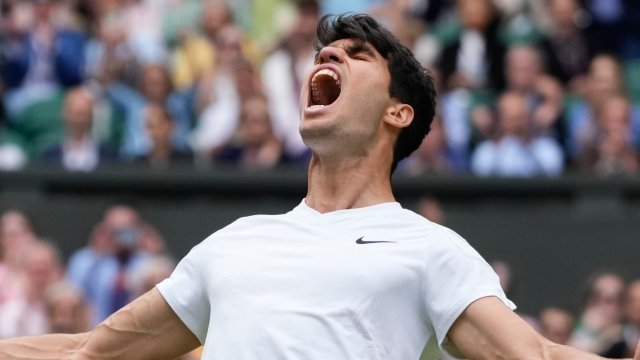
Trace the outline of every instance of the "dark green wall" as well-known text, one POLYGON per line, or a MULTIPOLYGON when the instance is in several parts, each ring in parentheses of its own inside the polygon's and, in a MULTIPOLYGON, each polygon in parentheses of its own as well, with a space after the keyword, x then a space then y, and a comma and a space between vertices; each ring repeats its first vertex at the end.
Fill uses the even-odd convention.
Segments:
MULTIPOLYGON (((545 305, 559 305, 575 310, 583 282, 590 273, 601 268, 617 268, 631 277, 640 276, 640 182, 635 179, 605 179, 573 177, 553 179, 478 179, 465 177, 447 178, 426 176, 409 178, 400 177, 394 180, 396 196, 405 207, 415 209, 421 196, 432 196, 439 200, 446 216, 446 224, 462 235, 488 260, 503 259, 512 265, 517 281, 514 297, 522 311, 535 314, 545 305)), ((129 168, 118 168, 83 174, 73 174, 54 170, 36 169, 18 173, 0 173, 0 210, 15 207, 23 209, 33 216, 41 232, 61 247, 65 256, 85 243, 92 226, 96 224, 108 206, 118 202, 127 202, 136 206, 147 220, 156 226, 165 237, 173 254, 180 257, 206 236, 241 216, 259 213, 279 213, 287 211, 299 203, 306 190, 306 172, 282 170, 254 173, 224 169, 201 171, 179 169, 168 172, 155 172, 129 168)))

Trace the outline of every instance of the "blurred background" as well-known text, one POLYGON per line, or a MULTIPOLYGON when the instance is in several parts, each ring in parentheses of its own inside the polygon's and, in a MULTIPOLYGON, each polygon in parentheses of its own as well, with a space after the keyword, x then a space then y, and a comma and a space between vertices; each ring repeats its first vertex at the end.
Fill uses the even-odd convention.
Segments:
POLYGON ((368 12, 394 32, 436 78, 440 105, 431 132, 418 151, 400 164, 394 176, 394 191, 402 205, 459 232, 494 265, 509 296, 519 305, 519 313, 550 338, 614 357, 627 355, 640 338, 640 181, 640 2, 633 0, 100 0, 1 0, 0 11, 0 337, 86 330, 168 275, 192 246, 241 215, 285 212, 300 202, 306 191, 306 168, 310 155, 298 133, 300 85, 313 60, 312 40, 319 17, 327 13, 368 12))

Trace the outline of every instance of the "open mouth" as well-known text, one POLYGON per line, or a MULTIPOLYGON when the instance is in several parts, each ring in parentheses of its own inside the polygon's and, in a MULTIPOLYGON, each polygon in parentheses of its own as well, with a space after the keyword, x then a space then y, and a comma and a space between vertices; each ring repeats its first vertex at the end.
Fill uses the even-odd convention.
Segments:
POLYGON ((316 73, 315 73, 310 82, 311 92, 309 104, 309 108, 316 107, 323 107, 332 104, 339 97, 341 90, 341 83, 338 74, 332 70, 326 68, 320 70, 316 73))

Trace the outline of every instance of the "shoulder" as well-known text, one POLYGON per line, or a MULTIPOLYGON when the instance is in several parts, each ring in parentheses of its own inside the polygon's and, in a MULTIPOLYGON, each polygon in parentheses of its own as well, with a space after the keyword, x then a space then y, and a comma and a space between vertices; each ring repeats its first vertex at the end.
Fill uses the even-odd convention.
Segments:
POLYGON ((421 243, 430 257, 439 257, 445 254, 458 254, 464 256, 471 256, 475 258, 481 258, 478 252, 460 235, 455 231, 445 226, 430 221, 418 214, 408 209, 402 209, 402 222, 398 224, 398 228, 403 228, 406 235, 421 243))
POLYGON ((248 234, 262 234, 268 231, 275 231, 281 229, 286 226, 293 224, 295 220, 291 213, 290 213, 272 215, 260 214, 241 217, 231 223, 216 231, 204 240, 202 242, 203 245, 214 242, 227 240, 238 237, 245 236, 248 234))
POLYGON ((224 228, 229 231, 239 230, 247 228, 252 228, 270 226, 278 226, 291 223, 296 221, 296 217, 290 212, 286 213, 278 214, 257 214, 239 218, 235 221, 224 228))
POLYGON ((404 208, 400 208, 395 212, 384 216, 380 216, 376 219, 372 219, 372 222, 378 222, 384 226, 391 226, 393 231, 399 229, 403 229, 403 232, 407 234, 415 234, 415 236, 425 241, 445 241, 449 238, 449 233, 453 231, 446 227, 431 221, 419 214, 411 210, 404 208))

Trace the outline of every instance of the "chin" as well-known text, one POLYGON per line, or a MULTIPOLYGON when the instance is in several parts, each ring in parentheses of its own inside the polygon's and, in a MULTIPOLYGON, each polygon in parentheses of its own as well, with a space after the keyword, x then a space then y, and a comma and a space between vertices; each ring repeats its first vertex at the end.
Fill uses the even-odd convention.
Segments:
POLYGON ((323 149, 328 148, 335 147, 334 143, 336 142, 339 137, 337 132, 337 128, 333 122, 318 121, 320 119, 314 119, 312 120, 307 120, 302 122, 300 128, 300 133, 304 143, 314 152, 324 153, 323 149))

